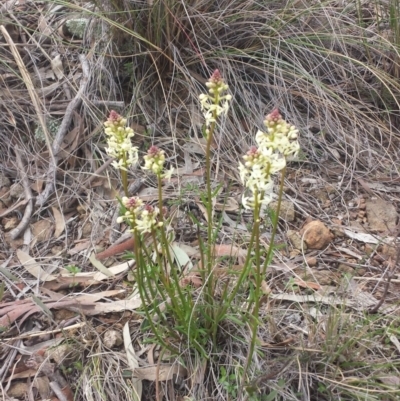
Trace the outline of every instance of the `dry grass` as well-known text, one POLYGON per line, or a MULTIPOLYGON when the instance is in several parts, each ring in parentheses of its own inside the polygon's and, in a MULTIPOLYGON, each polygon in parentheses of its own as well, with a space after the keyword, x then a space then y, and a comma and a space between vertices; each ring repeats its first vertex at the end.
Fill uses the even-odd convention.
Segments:
MULTIPOLYGON (((113 199, 109 192, 96 192, 86 184, 97 177, 97 171, 107 159, 101 124, 110 109, 117 109, 129 117, 138 132, 137 143, 143 151, 148 143, 163 147, 171 157, 170 162, 179 168, 185 166, 185 154, 202 164, 202 155, 190 152, 189 145, 199 141, 203 122, 199 110, 198 98, 211 71, 218 67, 230 86, 234 100, 222 135, 218 137, 215 156, 218 176, 237 184, 236 162, 253 142, 254 133, 262 126, 263 116, 277 106, 287 120, 299 127, 302 152, 296 166, 320 173, 320 165, 343 169, 342 203, 346 205, 345 190, 352 190, 352 178, 398 176, 400 109, 399 34, 393 27, 394 3, 362 1, 341 5, 334 1, 189 1, 136 2, 121 1, 64 2, 55 0, 1 8, 0 22, 8 32, 14 45, 6 45, 2 36, 0 51, 0 171, 17 182, 19 174, 14 151, 20 147, 30 181, 40 186, 47 177, 53 151, 49 147, 60 127, 68 105, 81 88, 82 68, 78 55, 85 54, 90 73, 80 104, 69 116, 69 128, 58 156, 58 169, 52 179, 57 193, 34 211, 33 219, 48 215, 50 206, 56 206, 73 220, 77 207, 99 210, 94 219, 111 221, 112 216, 107 214, 113 199), (77 16, 88 21, 83 37, 72 37, 64 31, 65 19, 77 16), (60 54, 64 66, 59 78, 50 63, 60 54), (37 97, 29 93, 30 81, 21 71, 21 63, 30 75, 37 97), (47 143, 36 136, 41 128, 47 135, 47 143), (20 51, 21 60, 17 59, 11 49, 20 51)), ((144 399, 211 400, 365 400, 394 401, 399 399, 399 316, 394 312, 369 315, 362 306, 350 307, 345 302, 354 295, 347 288, 339 295, 337 305, 283 301, 271 301, 266 304, 260 318, 258 353, 246 378, 243 373, 250 330, 235 323, 221 329, 221 346, 205 369, 183 343, 179 359, 164 359, 170 363, 179 362, 189 370, 189 379, 144 384, 144 399)), ((112 351, 104 347, 101 336, 96 334, 79 356, 70 376, 78 400, 135 399, 125 353, 112 351)), ((148 334, 136 326, 133 342, 143 361, 149 362, 148 334)), ((82 226, 72 223, 65 241, 69 249, 82 226)), ((288 277, 272 269, 267 279, 277 287, 288 277)), ((57 242, 50 240, 34 250, 37 256, 49 258, 46 251, 57 242)), ((75 254, 67 262, 85 266, 86 258, 75 254)), ((115 184, 113 173, 107 172, 108 183, 115 184)), ((322 211, 302 206, 314 216, 322 211)), ((6 255, 10 250, 4 245, 0 250, 6 255)), ((156 362, 160 352, 153 349, 156 362)), ((132 178, 142 173, 131 171, 132 178)), ((296 191, 296 183, 291 181, 292 190, 296 191)))

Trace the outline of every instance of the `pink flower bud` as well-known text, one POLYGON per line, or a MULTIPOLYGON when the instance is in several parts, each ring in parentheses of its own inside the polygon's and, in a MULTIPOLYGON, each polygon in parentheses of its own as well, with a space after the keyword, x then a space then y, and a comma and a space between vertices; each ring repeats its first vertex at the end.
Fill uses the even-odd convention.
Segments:
POLYGON ((279 110, 276 107, 271 113, 266 116, 266 120, 270 122, 278 122, 283 117, 280 114, 279 110))
POLYGON ((155 156, 159 153, 159 149, 158 147, 153 145, 154 146, 151 146, 148 150, 147 154, 154 157, 155 156))
POLYGON ((211 76, 209 80, 211 82, 217 84, 222 82, 223 80, 221 75, 218 69, 216 69, 211 76))
POLYGON ((116 111, 112 110, 110 113, 108 120, 110 122, 116 122, 120 120, 121 118, 121 117, 116 111))

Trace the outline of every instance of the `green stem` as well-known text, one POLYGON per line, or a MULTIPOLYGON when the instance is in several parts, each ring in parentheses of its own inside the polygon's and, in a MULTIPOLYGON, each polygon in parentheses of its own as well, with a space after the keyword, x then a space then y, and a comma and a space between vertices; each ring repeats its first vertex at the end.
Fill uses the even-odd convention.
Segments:
POLYGON ((162 249, 164 249, 166 253, 167 258, 166 265, 169 264, 173 279, 173 288, 170 293, 171 302, 173 303, 176 314, 179 316, 182 323, 185 323, 185 313, 182 309, 176 302, 175 291, 177 291, 180 300, 182 305, 186 305, 186 298, 182 292, 181 287, 179 283, 179 278, 175 269, 173 265, 173 261, 171 256, 169 243, 167 238, 164 218, 163 211, 162 179, 161 173, 157 174, 158 188, 159 211, 159 220, 162 225, 161 228, 162 249))
MULTIPOLYGON (((258 320, 259 311, 261 298, 261 286, 263 277, 261 267, 260 240, 260 215, 261 205, 258 201, 258 195, 259 194, 255 193, 255 198, 256 200, 254 210, 254 217, 255 245, 255 263, 256 267, 255 276, 254 304, 252 316, 252 330, 251 341, 246 363, 243 376, 243 384, 253 356, 257 336, 258 320)), ((250 300, 250 304, 253 302, 250 300)))
POLYGON ((281 207, 283 191, 284 184, 284 180, 286 173, 286 166, 282 169, 281 173, 279 189, 278 196, 278 201, 276 211, 276 215, 275 220, 273 223, 272 232, 269 246, 267 255, 264 263, 263 268, 262 274, 265 275, 270 260, 271 260, 274 249, 274 240, 276 235, 278 224, 279 219, 279 215, 281 207))
POLYGON ((172 352, 176 352, 170 345, 166 343, 160 335, 155 326, 151 315, 148 307, 146 303, 150 301, 146 289, 146 284, 143 279, 144 275, 142 270, 144 263, 140 250, 141 246, 140 241, 140 236, 135 229, 134 232, 134 250, 136 261, 136 281, 138 285, 139 293, 145 315, 150 326, 152 331, 156 337, 160 344, 161 344, 172 352))
MULTIPOLYGON (((124 192, 126 197, 129 197, 128 188, 128 177, 127 170, 121 169, 120 170, 123 187, 124 192)), ((124 151, 123 158, 123 167, 124 165, 126 169, 127 167, 126 153, 124 151)))
MULTIPOLYGON (((248 275, 251 264, 251 257, 253 250, 254 238, 255 240, 257 230, 259 230, 260 222, 254 224, 251 232, 251 236, 249 241, 247 253, 245 263, 244 261, 244 266, 238 279, 228 299, 221 308, 217 317, 217 322, 219 322, 223 319, 226 312, 232 303, 243 282, 248 275)), ((225 291, 222 298, 225 299, 225 291)), ((256 216, 258 214, 253 213, 253 216, 256 216)), ((255 217, 254 219, 255 223, 257 220, 255 217)))
MULTIPOLYGON (((215 121, 211 125, 207 138, 206 149, 206 185, 207 199, 206 203, 207 219, 207 235, 206 258, 206 267, 207 277, 205 277, 206 289, 206 302, 209 307, 209 312, 208 314, 212 319, 214 314, 213 308, 214 304, 214 280, 212 272, 213 252, 213 206, 212 197, 211 174, 211 147, 213 140, 213 136, 216 124, 215 121)), ((216 112, 214 112, 214 120, 217 118, 216 112)), ((214 322, 214 327, 213 331, 215 331, 216 322, 214 322)))

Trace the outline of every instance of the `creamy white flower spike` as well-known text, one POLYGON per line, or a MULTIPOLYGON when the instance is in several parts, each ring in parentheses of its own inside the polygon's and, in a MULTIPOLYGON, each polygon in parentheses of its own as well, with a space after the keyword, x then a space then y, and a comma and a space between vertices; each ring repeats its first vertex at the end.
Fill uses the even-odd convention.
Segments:
POLYGON ((257 147, 253 147, 244 155, 245 164, 239 163, 239 171, 241 179, 244 185, 251 191, 252 195, 243 197, 243 204, 246 209, 253 209, 256 203, 266 205, 271 202, 273 195, 273 186, 272 175, 285 167, 286 163, 285 158, 270 151, 261 151, 257 147))
POLYGON ((239 163, 239 171, 241 179, 246 188, 251 192, 250 196, 244 195, 242 200, 243 204, 246 209, 254 209, 256 205, 267 205, 272 201, 275 196, 273 192, 273 175, 285 168, 287 157, 297 155, 300 148, 297 139, 298 130, 285 122, 277 109, 274 109, 266 118, 264 122, 268 132, 258 131, 256 135, 256 141, 259 147, 252 147, 243 158, 245 163, 239 163))
POLYGON ((161 173, 164 167, 165 159, 165 152, 157 147, 155 146, 151 146, 148 150, 147 154, 144 157, 145 162, 145 166, 142 168, 145 170, 149 170, 153 172, 154 174, 158 174, 161 173))
POLYGON ((133 130, 129 127, 126 126, 127 120, 114 111, 111 111, 108 120, 104 123, 106 136, 108 136, 107 141, 108 146, 105 151, 116 160, 112 164, 115 168, 126 171, 131 166, 137 163, 138 159, 138 151, 137 147, 132 146, 131 139, 134 135, 133 130))
POLYGON ((222 115, 226 115, 229 109, 229 102, 233 97, 229 94, 224 94, 229 88, 227 84, 223 80, 221 75, 218 69, 214 71, 214 72, 206 84, 209 90, 207 94, 201 94, 199 97, 200 103, 204 114, 205 120, 205 126, 208 127, 213 123, 215 123, 217 118, 222 115))
POLYGON ((260 148, 272 149, 279 152, 285 156, 296 156, 300 148, 299 144, 297 140, 298 136, 298 130, 294 126, 287 123, 280 114, 278 109, 274 109, 271 113, 267 115, 264 121, 264 124, 268 132, 258 131, 256 135, 256 141, 260 148))
POLYGON ((145 170, 149 170, 153 172, 153 173, 157 175, 161 174, 161 177, 170 180, 172 176, 174 169, 172 168, 163 172, 164 168, 165 160, 165 152, 157 147, 152 145, 148 150, 147 154, 144 156, 145 164, 142 168, 145 170))
POLYGON ((143 234, 146 233, 150 233, 153 229, 162 225, 159 221, 158 223, 157 218, 159 214, 159 209, 150 205, 145 205, 140 215, 136 220, 136 226, 137 230, 143 234))
POLYGON ((162 223, 158 221, 158 217, 160 213, 159 209, 148 204, 144 204, 142 200, 138 197, 124 197, 120 200, 126 209, 124 215, 118 217, 117 222, 120 223, 124 222, 128 224, 132 233, 136 230, 140 233, 144 234, 152 231, 153 229, 162 225, 162 223))

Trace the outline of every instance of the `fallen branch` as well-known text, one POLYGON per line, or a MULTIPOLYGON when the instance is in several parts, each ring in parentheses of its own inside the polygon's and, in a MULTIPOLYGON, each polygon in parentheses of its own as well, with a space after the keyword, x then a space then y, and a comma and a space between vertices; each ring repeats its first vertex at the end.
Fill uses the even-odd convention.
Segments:
POLYGON ((70 125, 73 111, 81 104, 83 96, 86 90, 89 79, 89 64, 84 55, 78 56, 82 66, 82 76, 79 89, 75 96, 67 106, 64 117, 53 142, 52 149, 53 157, 50 161, 49 168, 47 174, 47 183, 44 191, 37 197, 37 206, 42 207, 55 190, 55 186, 57 166, 62 143, 70 125))
POLYGON ((22 233, 25 231, 29 224, 32 213, 33 212, 34 200, 30 186, 26 170, 24 167, 21 156, 21 150, 17 145, 15 151, 16 156, 16 160, 24 189, 25 195, 25 199, 28 203, 25 209, 23 217, 16 228, 13 229, 10 233, 10 239, 14 240, 22 233))

